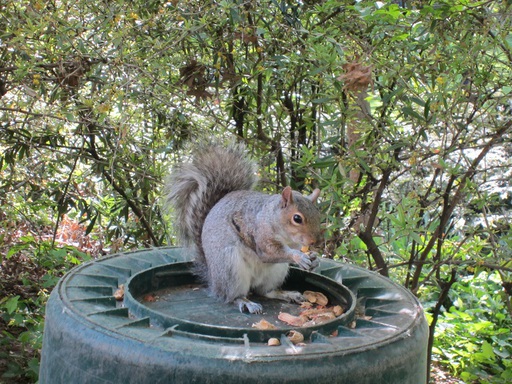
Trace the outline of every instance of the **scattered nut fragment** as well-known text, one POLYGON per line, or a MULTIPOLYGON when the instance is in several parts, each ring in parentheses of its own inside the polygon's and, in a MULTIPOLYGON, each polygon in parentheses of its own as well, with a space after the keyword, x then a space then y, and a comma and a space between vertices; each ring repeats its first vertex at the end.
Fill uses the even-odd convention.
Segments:
POLYGON ((281 345, 281 343, 279 339, 277 338, 270 338, 268 341, 268 345, 271 346, 277 346, 281 345))
POLYGON ((148 302, 155 302, 157 300, 157 296, 154 296, 156 295, 149 293, 151 294, 147 294, 143 297, 143 301, 148 302))
POLYGON ((344 312, 343 308, 339 305, 337 305, 333 307, 332 310, 335 316, 337 317, 343 314, 344 312))
POLYGON ((310 319, 326 313, 331 313, 331 315, 334 311, 333 308, 327 307, 322 307, 320 308, 315 308, 307 309, 301 312, 301 315, 308 317, 310 319))
POLYGON ((318 322, 323 323, 327 322, 336 318, 336 315, 331 311, 329 312, 322 313, 316 316, 315 319, 318 322))
POLYGON ((293 344, 298 344, 303 342, 304 341, 304 337, 303 334, 297 331, 292 330, 286 335, 293 344))
POLYGON ((292 326, 299 327, 300 327, 309 320, 308 317, 304 316, 295 316, 285 312, 280 312, 278 316, 278 319, 292 326))
POLYGON ((114 293, 113 295, 116 301, 122 301, 124 298, 124 284, 121 284, 118 288, 114 293))
POLYGON ((304 326, 310 326, 323 324, 329 322, 334 319, 336 318, 336 317, 333 312, 324 312, 326 313, 321 313, 312 317, 311 320, 305 323, 304 326))
POLYGON ((319 305, 324 306, 328 304, 328 300, 326 296, 320 292, 309 291, 305 291, 303 294, 307 301, 319 305))
POLYGON ((306 253, 310 252, 309 251, 309 246, 302 246, 301 248, 301 252, 306 253))
POLYGON ((261 330, 270 330, 277 329, 277 327, 271 323, 264 319, 261 319, 259 322, 255 323, 252 324, 252 327, 261 330))
POLYGON ((308 309, 313 308, 313 303, 310 303, 309 301, 305 301, 301 303, 300 308, 308 309))
POLYGON ((330 306, 328 307, 324 305, 329 301, 321 292, 306 291, 304 293, 304 297, 309 300, 301 304, 301 313, 297 316, 284 312, 279 313, 278 319, 289 325, 296 327, 306 327, 324 324, 343 314, 344 310, 340 305, 330 306), (316 301, 316 305, 312 303, 316 301))

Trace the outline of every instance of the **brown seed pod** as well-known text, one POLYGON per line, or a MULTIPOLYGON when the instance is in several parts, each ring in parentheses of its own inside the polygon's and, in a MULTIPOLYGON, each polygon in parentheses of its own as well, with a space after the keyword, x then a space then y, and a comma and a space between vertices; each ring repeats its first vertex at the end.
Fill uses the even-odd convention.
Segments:
POLYGON ((277 338, 270 338, 268 341, 268 346, 277 346, 281 345, 281 343, 279 339, 277 338))

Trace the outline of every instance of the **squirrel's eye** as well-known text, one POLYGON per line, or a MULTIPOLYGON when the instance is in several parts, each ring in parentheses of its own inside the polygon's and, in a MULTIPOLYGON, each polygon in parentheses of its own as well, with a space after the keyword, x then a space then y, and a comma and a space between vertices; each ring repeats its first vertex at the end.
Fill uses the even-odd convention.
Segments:
POLYGON ((303 223, 303 219, 301 215, 297 214, 296 213, 293 217, 293 222, 297 224, 301 224, 303 223))

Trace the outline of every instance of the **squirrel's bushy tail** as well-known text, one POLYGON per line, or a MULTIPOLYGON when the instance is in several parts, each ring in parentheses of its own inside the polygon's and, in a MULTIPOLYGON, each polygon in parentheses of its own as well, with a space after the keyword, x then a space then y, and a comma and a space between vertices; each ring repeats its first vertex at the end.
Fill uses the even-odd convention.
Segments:
POLYGON ((202 228, 207 215, 213 206, 224 196, 230 192, 238 190, 251 190, 257 181, 256 173, 256 164, 246 155, 244 144, 232 143, 225 146, 219 143, 200 143, 194 147, 191 161, 180 165, 172 172, 166 181, 166 202, 174 208, 174 224, 183 245, 196 247, 197 262, 204 264, 204 255, 201 243, 202 228))

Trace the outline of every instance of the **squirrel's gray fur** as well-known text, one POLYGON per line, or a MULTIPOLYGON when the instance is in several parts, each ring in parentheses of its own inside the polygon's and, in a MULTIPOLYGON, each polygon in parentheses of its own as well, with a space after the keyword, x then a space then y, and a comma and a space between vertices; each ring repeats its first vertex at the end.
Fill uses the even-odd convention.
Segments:
POLYGON ((174 207, 175 224, 182 242, 196 252, 195 264, 197 273, 207 285, 212 294, 226 302, 235 302, 242 312, 246 308, 250 313, 261 313, 262 305, 247 300, 250 291, 267 297, 299 302, 303 297, 297 292, 286 292, 278 290, 284 281, 288 272, 288 263, 293 262, 305 269, 312 269, 318 265, 315 251, 307 254, 300 251, 301 246, 314 244, 320 239, 320 214, 314 203, 320 191, 315 190, 311 196, 305 197, 287 187, 279 195, 268 195, 252 190, 257 182, 256 165, 245 153, 245 147, 241 144, 232 143, 225 146, 218 143, 201 143, 193 151, 192 160, 177 167, 166 181, 167 202, 174 207))
POLYGON ((200 142, 193 149, 192 161, 188 163, 183 163, 173 170, 166 182, 167 204, 173 205, 175 214, 174 221, 180 239, 184 246, 195 247, 199 264, 204 264, 204 255, 201 244, 202 228, 207 215, 211 209, 223 196, 232 191, 243 190, 251 190, 256 184, 258 180, 256 176, 256 164, 249 159, 245 152, 245 148, 242 144, 232 143, 226 146, 219 143, 212 143, 200 142))

